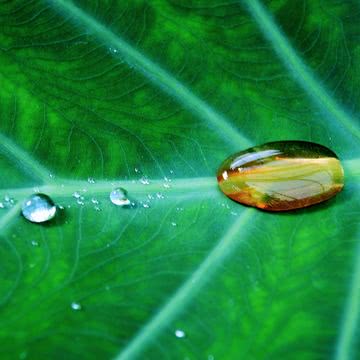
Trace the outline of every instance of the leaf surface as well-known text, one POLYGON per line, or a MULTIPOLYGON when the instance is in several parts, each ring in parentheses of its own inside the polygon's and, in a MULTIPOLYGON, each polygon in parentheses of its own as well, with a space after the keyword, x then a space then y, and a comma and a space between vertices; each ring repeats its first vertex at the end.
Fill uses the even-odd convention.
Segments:
POLYGON ((355 359, 360 356, 359 329, 360 298, 359 189, 359 141, 360 79, 358 35, 359 5, 354 1, 222 1, 161 0, 147 1, 47 1, 4 1, 0 8, 0 112, 0 198, 14 197, 15 206, 0 210, 0 297, 2 358, 104 359, 355 359), (272 214, 246 208, 227 199, 218 189, 215 174, 220 163, 232 153, 264 142, 290 139, 318 142, 334 150, 343 162, 346 178, 344 191, 326 203, 290 213, 272 214), (35 191, 45 192, 64 208, 54 223, 43 226, 33 225, 20 216, 21 203, 35 191), (108 195, 117 185, 126 189, 135 206, 129 209, 113 206, 108 195), (84 198, 73 197, 77 192, 84 198))

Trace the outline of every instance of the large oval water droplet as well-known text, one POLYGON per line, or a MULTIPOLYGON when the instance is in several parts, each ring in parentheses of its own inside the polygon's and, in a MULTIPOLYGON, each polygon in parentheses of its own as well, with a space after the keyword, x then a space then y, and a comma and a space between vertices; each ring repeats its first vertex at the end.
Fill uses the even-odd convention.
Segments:
POLYGON ((335 153, 321 145, 303 141, 281 141, 268 143, 242 151, 231 156, 222 163, 217 173, 217 177, 220 188, 226 195, 237 202, 271 211, 283 211, 306 207, 326 200, 334 196, 343 188, 344 182, 343 169, 335 153))
POLYGON ((54 203, 50 197, 44 194, 38 193, 40 194, 35 194, 25 201, 22 207, 22 215, 28 220, 35 223, 40 223, 48 221, 54 218, 56 213, 57 208, 54 203))
POLYGON ((131 203, 127 196, 127 191, 124 189, 119 187, 119 188, 114 189, 110 194, 110 199, 113 204, 119 206, 129 206, 131 203))

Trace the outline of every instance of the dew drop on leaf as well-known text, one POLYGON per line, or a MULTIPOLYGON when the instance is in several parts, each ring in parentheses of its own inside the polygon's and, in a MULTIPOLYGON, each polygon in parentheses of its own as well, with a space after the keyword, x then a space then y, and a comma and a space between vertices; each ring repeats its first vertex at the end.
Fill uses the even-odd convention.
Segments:
POLYGON ((81 194, 77 191, 76 191, 72 194, 75 199, 77 199, 81 197, 81 194))
POLYGON ((120 187, 115 189, 110 193, 110 199, 113 204, 117 206, 129 206, 131 203, 127 196, 127 191, 124 189, 120 187))
POLYGON ((48 221, 54 218, 56 214, 57 209, 54 203, 50 197, 44 194, 39 193, 33 195, 23 203, 22 210, 22 215, 28 220, 35 223, 40 223, 48 221))
POLYGON ((180 329, 176 329, 178 330, 175 330, 175 336, 178 338, 184 338, 186 335, 184 331, 180 329))
POLYGON ((162 193, 158 192, 157 194, 156 192, 156 197, 159 199, 164 199, 164 195, 162 193))
POLYGON ((140 183, 144 185, 149 185, 150 183, 149 179, 147 177, 143 177, 140 179, 140 183))
POLYGON ((217 172, 218 185, 225 195, 237 202, 269 211, 286 211, 305 207, 322 202, 332 197, 342 190, 344 183, 344 175, 342 166, 335 153, 323 146, 315 143, 300 141, 277 141, 253 147, 232 155, 223 162, 217 172))
POLYGON ((4 209, 11 208, 15 203, 15 202, 14 198, 10 197, 9 195, 5 195, 4 200, 3 198, 3 202, 0 203, 0 208, 4 209))
POLYGON ((72 310, 73 310, 77 311, 82 310, 82 305, 80 303, 76 302, 72 302, 71 305, 72 310))

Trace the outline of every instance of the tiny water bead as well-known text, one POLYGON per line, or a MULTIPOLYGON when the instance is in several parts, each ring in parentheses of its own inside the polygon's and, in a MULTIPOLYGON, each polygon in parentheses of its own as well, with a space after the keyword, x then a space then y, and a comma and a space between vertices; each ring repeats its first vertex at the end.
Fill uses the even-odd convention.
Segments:
POLYGON ((1 200, 0 203, 0 209, 7 209, 13 207, 15 203, 15 200, 11 197, 9 195, 5 195, 2 202, 1 200))
POLYGON ((25 218, 31 222, 37 223, 41 223, 46 222, 54 218, 56 214, 57 209, 54 203, 50 197, 44 194, 39 193, 33 195, 23 203, 22 208, 22 214, 25 218))
POLYGON ((217 178, 220 189, 230 198, 240 203, 270 211, 286 211, 305 207, 322 202, 334 196, 341 191, 344 185, 344 176, 343 169, 339 160, 334 152, 324 146, 314 143, 302 141, 277 141, 250 148, 235 154, 226 159, 218 169, 217 178))
POLYGON ((80 303, 76 302, 72 302, 71 305, 72 310, 73 310, 77 311, 82 310, 82 305, 80 303))
POLYGON ((186 335, 184 331, 180 329, 176 329, 175 332, 175 336, 178 338, 184 338, 186 335))
POLYGON ((131 205, 131 201, 128 199, 126 190, 120 187, 115 189, 110 193, 110 199, 113 204, 117 206, 127 206, 131 205))

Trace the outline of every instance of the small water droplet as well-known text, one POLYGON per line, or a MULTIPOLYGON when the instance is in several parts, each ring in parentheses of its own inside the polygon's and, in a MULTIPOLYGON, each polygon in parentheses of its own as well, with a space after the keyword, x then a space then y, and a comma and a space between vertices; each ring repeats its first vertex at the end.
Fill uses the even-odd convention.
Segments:
POLYGON ((15 202, 14 198, 10 197, 9 195, 5 195, 3 200, 5 200, 0 204, 2 204, 1 208, 11 208, 15 203, 15 202))
POLYGON ((2 202, 0 202, 0 209, 4 209, 5 207, 4 203, 2 202))
POLYGON ((73 197, 77 199, 80 198, 81 195, 80 194, 78 191, 75 191, 72 195, 73 197))
POLYGON ((169 174, 174 174, 174 171, 172 170, 168 171, 171 173, 169 174))
POLYGON ((157 194, 156 192, 156 197, 159 199, 164 199, 164 195, 162 193, 158 192, 157 194))
POLYGON ((153 200, 154 198, 155 197, 151 194, 148 194, 147 196, 149 200, 153 200))
POLYGON ((95 207, 94 205, 94 210, 97 211, 101 211, 101 208, 100 207, 96 205, 95 207))
POLYGON ((36 240, 32 240, 31 243, 32 246, 37 247, 39 246, 39 244, 36 240))
POLYGON ((164 184, 163 182, 163 187, 166 188, 170 188, 171 186, 169 183, 165 182, 164 184))
POLYGON ((50 172, 49 177, 52 179, 56 178, 55 177, 55 175, 51 173, 50 172))
POLYGON ((150 208, 150 205, 148 203, 144 203, 141 205, 145 208, 150 208))
POLYGON ((116 54, 117 52, 118 54, 118 49, 111 47, 109 47, 109 51, 116 54))
POLYGON ((84 206, 83 205, 85 204, 83 200, 80 198, 78 199, 76 200, 78 201, 76 201, 78 205, 84 206))
POLYGON ((141 173, 141 170, 139 168, 134 168, 135 173, 139 173, 137 174, 141 173))
POLYGON ((169 178, 165 176, 164 179, 165 182, 170 182, 173 181, 169 178))
POLYGON ((94 184, 95 182, 94 178, 90 177, 89 176, 87 180, 89 184, 94 184))
POLYGON ((110 193, 110 199, 113 204, 119 206, 129 206, 131 203, 129 199, 127 197, 127 191, 124 189, 120 187, 115 189, 110 193))
POLYGON ((178 338, 184 338, 186 335, 184 331, 180 329, 176 329, 178 330, 175 330, 175 336, 178 338))
POLYGON ((149 185, 150 183, 149 179, 147 177, 143 177, 139 180, 141 184, 145 185, 149 185))
POLYGON ((58 205, 58 207, 60 210, 64 210, 64 206, 62 205, 58 205))
POLYGON ((91 201, 93 204, 98 205, 99 203, 99 202, 96 198, 92 198, 91 201))
POLYGON ((81 304, 76 302, 72 302, 71 304, 71 308, 76 311, 82 310, 82 308, 81 304))
POLYGON ((50 197, 44 194, 34 194, 28 199, 24 203, 22 207, 22 215, 28 220, 32 222, 39 223, 45 222, 50 220, 54 218, 56 213, 57 208, 54 203, 50 197))
POLYGON ((175 222, 171 222, 171 225, 175 227, 176 225, 177 227, 177 223, 175 222))

